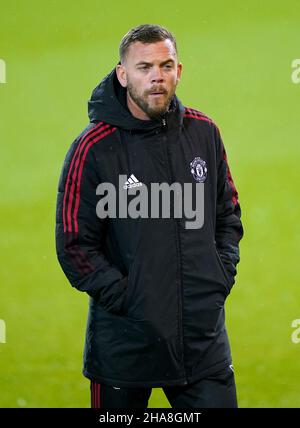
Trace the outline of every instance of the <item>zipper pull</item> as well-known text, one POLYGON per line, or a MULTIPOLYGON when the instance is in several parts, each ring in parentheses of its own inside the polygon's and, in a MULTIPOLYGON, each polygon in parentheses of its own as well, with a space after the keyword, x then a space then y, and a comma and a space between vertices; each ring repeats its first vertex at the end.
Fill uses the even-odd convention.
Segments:
POLYGON ((166 119, 164 118, 162 118, 162 126, 163 130, 166 130, 167 126, 166 119))

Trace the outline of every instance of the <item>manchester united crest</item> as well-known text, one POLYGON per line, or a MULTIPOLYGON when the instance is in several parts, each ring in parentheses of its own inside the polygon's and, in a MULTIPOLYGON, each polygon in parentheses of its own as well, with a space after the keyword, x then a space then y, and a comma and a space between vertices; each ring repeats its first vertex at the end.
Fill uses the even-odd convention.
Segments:
POLYGON ((196 181, 202 183, 206 180, 207 176, 207 172, 208 172, 207 168, 206 163, 204 160, 199 157, 195 157, 193 161, 190 163, 191 173, 196 181))

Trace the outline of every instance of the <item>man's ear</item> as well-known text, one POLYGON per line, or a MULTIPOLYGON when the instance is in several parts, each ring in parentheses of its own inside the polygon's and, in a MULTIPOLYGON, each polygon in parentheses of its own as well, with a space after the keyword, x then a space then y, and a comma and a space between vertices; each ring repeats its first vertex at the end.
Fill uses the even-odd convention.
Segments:
POLYGON ((119 63, 116 67, 116 71, 117 77, 122 87, 127 87, 127 79, 126 70, 125 66, 119 63))
POLYGON ((178 63, 177 68, 177 82, 178 84, 181 78, 182 68, 182 63, 178 63))

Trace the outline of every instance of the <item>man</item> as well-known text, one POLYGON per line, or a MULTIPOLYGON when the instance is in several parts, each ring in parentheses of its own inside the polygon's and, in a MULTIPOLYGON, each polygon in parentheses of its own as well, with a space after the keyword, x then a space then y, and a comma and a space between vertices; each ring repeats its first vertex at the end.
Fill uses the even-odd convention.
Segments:
MULTIPOLYGON (((225 326, 224 303, 235 281, 236 266, 239 261, 239 242, 243 234, 238 194, 231 176, 223 143, 218 129, 211 119, 196 110, 184 107, 174 93, 183 67, 178 61, 176 42, 170 31, 155 25, 142 25, 131 30, 123 37, 120 47, 120 62, 112 72, 96 87, 88 104, 90 124, 73 143, 66 157, 59 184, 56 237, 58 259, 71 285, 90 296, 84 356, 83 374, 91 380, 92 407, 146 408, 152 387, 162 387, 172 407, 194 408, 217 407, 237 407, 235 385, 230 347, 225 326), (163 215, 159 205, 159 215, 151 215, 152 211, 138 215, 120 214, 120 207, 126 200, 126 208, 134 203, 134 197, 154 183, 178 186, 169 201, 170 216, 163 215), (175 215, 176 196, 184 184, 193 189, 182 203, 197 205, 196 215, 203 210, 203 222, 187 227, 187 214, 175 215), (111 202, 98 186, 105 184, 116 189, 118 213, 111 207, 111 202), (201 195, 202 207, 198 206, 197 195, 201 195)), ((139 199, 140 206, 147 201, 139 199)))

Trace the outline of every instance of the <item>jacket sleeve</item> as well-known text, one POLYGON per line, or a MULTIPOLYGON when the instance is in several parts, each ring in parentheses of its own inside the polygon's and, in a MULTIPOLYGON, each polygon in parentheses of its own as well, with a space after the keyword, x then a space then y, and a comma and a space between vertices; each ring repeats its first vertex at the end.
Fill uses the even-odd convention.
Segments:
POLYGON ((231 285, 235 284, 235 276, 237 273, 236 267, 240 260, 239 243, 243 236, 243 228, 241 220, 241 209, 238 198, 238 193, 234 183, 232 177, 228 163, 226 152, 219 130, 215 126, 215 136, 217 144, 217 198, 216 231, 215 238, 217 250, 228 274, 232 282, 231 285))
POLYGON ((117 313, 122 312, 128 280, 115 265, 111 264, 105 254, 103 244, 106 228, 106 221, 97 217, 96 212, 97 197, 96 190, 99 180, 97 176, 94 157, 92 148, 83 150, 80 146, 80 139, 76 139, 72 145, 66 157, 59 181, 56 211, 56 251, 59 262, 67 278, 72 286, 94 298, 105 310, 117 313))

